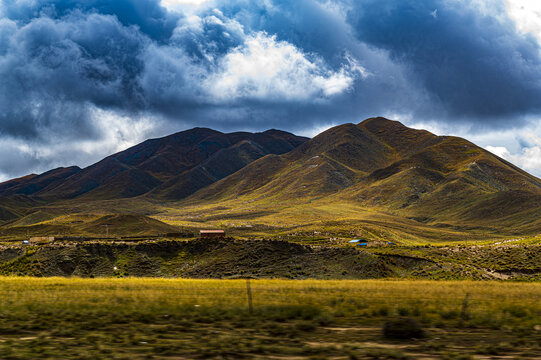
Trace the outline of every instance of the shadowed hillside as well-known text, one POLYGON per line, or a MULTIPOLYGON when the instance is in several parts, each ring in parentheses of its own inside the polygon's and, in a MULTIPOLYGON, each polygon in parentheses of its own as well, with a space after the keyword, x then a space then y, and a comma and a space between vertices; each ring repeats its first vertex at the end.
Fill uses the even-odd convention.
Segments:
POLYGON ((61 184, 65 180, 71 176, 81 171, 80 167, 74 166, 66 168, 59 168, 51 170, 39 175, 33 174, 20 178, 8 181, 0 184, 0 192, 4 195, 18 194, 31 195, 39 192, 48 187, 55 187, 61 184))
POLYGON ((161 138, 148 140, 119 153, 112 155, 93 165, 81 170, 77 167, 55 169, 40 175, 31 175, 0 184, 0 195, 8 196, 14 194, 32 195, 51 201, 74 198, 83 196, 84 200, 127 198, 138 196, 155 189, 155 196, 178 199, 189 195, 197 190, 233 173, 249 163, 268 154, 280 154, 288 152, 308 140, 283 131, 271 130, 261 133, 254 133, 241 132, 226 134, 210 129, 196 128, 161 138))
POLYGON ((29 197, 24 195, 14 195, 6 197, 0 195, 0 223, 10 222, 23 216, 31 209, 36 206, 41 204, 29 197))

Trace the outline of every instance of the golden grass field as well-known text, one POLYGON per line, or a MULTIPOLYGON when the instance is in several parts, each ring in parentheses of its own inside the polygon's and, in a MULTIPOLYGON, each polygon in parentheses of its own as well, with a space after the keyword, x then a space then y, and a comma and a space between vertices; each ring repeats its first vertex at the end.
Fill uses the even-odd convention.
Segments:
POLYGON ((541 355, 541 283, 449 281, 351 280, 251 280, 253 312, 249 312, 245 280, 202 280, 141 278, 107 279, 4 277, 0 279, 0 359, 37 358, 140 359, 229 358, 286 359, 321 358, 352 359, 447 359, 498 358, 502 356, 536 359, 541 355), (380 328, 386 321, 399 317, 411 317, 423 325, 428 333, 427 338, 402 342, 383 339, 380 328))

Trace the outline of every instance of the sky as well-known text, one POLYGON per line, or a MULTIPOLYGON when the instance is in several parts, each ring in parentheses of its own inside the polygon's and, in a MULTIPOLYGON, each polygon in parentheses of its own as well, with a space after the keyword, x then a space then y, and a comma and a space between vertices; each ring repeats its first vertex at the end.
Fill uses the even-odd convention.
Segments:
POLYGON ((541 1, 529 0, 151 0, 1 0, 0 9, 0 181, 61 166, 77 165, 84 167, 108 155, 145 140, 198 126, 225 131, 262 131, 273 127, 309 137, 334 125, 350 122, 357 123, 371 116, 383 116, 439 134, 462 136, 541 177, 541 1))

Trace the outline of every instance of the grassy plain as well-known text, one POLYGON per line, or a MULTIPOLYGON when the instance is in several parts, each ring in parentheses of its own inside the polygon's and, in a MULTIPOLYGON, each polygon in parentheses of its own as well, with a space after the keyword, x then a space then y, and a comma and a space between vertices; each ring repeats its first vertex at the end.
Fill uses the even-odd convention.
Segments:
POLYGON ((406 359, 539 358, 541 354, 541 284, 508 282, 359 280, 325 281, 251 280, 253 299, 253 313, 248 310, 246 280, 114 279, 100 279, 5 277, 0 279, 0 359, 37 358, 140 359, 226 358, 283 359, 362 359, 406 359), (404 341, 385 340, 381 334, 381 327, 387 321, 399 317, 412 317, 427 329, 428 336, 424 339, 404 341))

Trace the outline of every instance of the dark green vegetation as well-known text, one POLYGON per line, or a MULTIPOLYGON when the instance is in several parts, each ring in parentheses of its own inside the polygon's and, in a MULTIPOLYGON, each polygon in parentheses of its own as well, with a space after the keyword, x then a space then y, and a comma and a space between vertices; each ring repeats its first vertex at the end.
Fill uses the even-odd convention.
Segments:
MULTIPOLYGON (((245 133, 224 134, 208 129, 193 129, 163 138, 150 140, 107 158, 85 169, 75 167, 58 169, 39 175, 31 175, 0 184, 0 233, 6 241, 16 236, 35 235, 95 235, 105 230, 94 222, 98 217, 113 214, 148 216, 175 227, 177 231, 196 230, 202 227, 223 227, 236 236, 247 238, 268 237, 306 238, 315 234, 326 239, 334 237, 349 238, 361 236, 373 240, 389 240, 403 245, 451 242, 470 242, 535 236, 541 232, 541 181, 502 159, 461 138, 435 135, 423 130, 410 129, 397 122, 381 118, 370 118, 358 124, 344 124, 328 130, 310 140, 275 130, 255 134, 245 133)), ((158 235, 164 232, 163 225, 134 229, 133 234, 158 235)), ((131 224, 111 226, 112 233, 129 234, 131 224)))
POLYGON ((371 248, 360 250, 353 247, 331 246, 307 246, 284 241, 253 241, 225 239, 215 240, 172 241, 168 240, 128 242, 110 241, 79 242, 71 241, 32 246, 4 245, 0 251, 0 275, 61 276, 79 276, 83 277, 114 276, 120 277, 135 276, 205 278, 242 278, 341 279, 396 278, 421 279, 494 279, 539 280, 541 275, 541 247, 537 246, 431 247, 371 248))
POLYGON ((316 281, 252 280, 253 312, 248 309, 245 281, 133 279, 68 279, 0 278, 0 359, 69 358, 88 359, 357 359, 538 359, 541 355, 539 322, 541 287, 536 283, 393 281, 316 281), (383 337, 382 328, 386 322, 408 317, 421 325, 425 336, 419 339, 391 340, 383 337))

